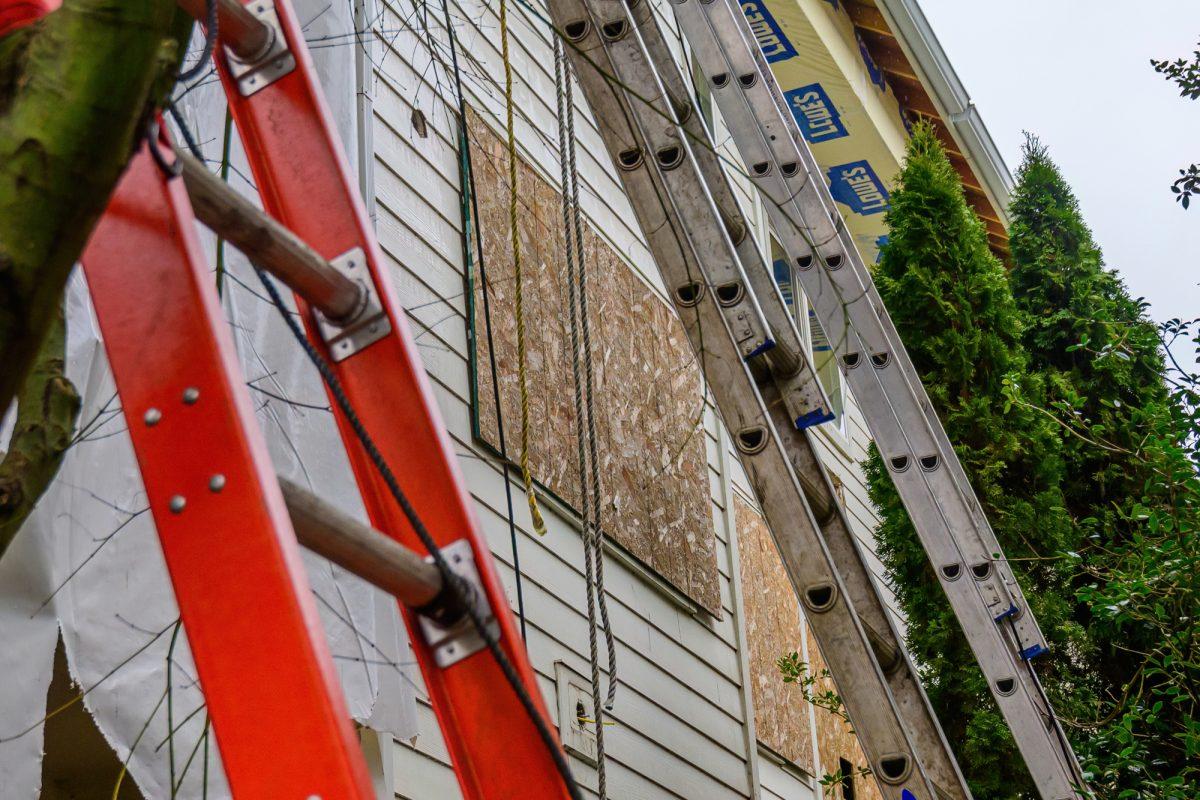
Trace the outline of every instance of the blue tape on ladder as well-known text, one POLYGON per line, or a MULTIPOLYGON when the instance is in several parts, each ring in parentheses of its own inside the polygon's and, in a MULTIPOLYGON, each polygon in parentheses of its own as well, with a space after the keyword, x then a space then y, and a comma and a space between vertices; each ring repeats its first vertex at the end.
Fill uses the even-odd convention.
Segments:
POLYGON ((1000 622, 1006 618, 1016 615, 1019 610, 1015 604, 1010 604, 1010 607, 995 617, 995 622, 1000 622))
POLYGON ((916 796, 912 792, 907 789, 902 790, 902 800, 917 800, 916 796))
POLYGON ((801 430, 828 422, 835 419, 835 414, 829 412, 822 408, 818 408, 799 417, 795 421, 795 426, 797 430, 801 430))
POLYGON ((1021 650, 1020 654, 1024 660, 1028 661, 1050 651, 1045 647, 1039 644, 1035 644, 1028 648, 1021 650))
POLYGON ((776 346, 774 340, 767 338, 762 344, 753 351, 743 358, 744 360, 748 360, 772 349, 776 346))

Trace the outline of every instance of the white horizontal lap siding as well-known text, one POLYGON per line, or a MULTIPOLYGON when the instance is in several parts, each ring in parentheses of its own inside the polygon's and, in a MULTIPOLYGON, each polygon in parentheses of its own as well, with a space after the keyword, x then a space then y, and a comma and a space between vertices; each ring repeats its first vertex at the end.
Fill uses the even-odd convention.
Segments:
MULTIPOLYGON (((462 255, 458 162, 452 81, 432 59, 423 41, 431 35, 448 63, 440 8, 418 18, 402 2, 385 5, 374 55, 374 168, 379 236, 442 412, 511 602, 515 605, 515 582, 502 475, 471 439, 469 355, 462 255), (415 108, 425 117, 427 136, 417 136, 412 122, 415 108), (411 30, 427 18, 429 32, 411 30)), ((717 551, 723 611, 721 619, 693 617, 643 577, 609 557, 605 574, 621 675, 613 726, 606 728, 610 795, 616 798, 732 798, 749 796, 740 667, 730 589, 729 542, 718 524, 717 551)), ((548 510, 546 537, 531 536, 527 509, 517 481, 513 484, 531 661, 552 710, 555 661, 585 675, 589 674, 582 545, 572 522, 548 510)), ((559 176, 552 51, 548 34, 515 0, 509 0, 517 110, 516 132, 521 155, 556 186, 559 176)), ((661 295, 661 285, 587 109, 576 120, 582 204, 590 222, 661 295)), ((420 800, 457 797, 457 789, 431 708, 421 705, 422 733, 414 748, 402 742, 394 748, 398 796, 420 800)), ((502 85, 496 4, 451 3, 455 35, 476 66, 459 57, 464 71, 483 72, 502 85)), ((472 77, 465 82, 469 102, 494 124, 503 116, 503 93, 498 87, 472 77)), ((710 491, 715 515, 722 514, 718 477, 710 468, 710 491)), ((595 771, 576 762, 576 771, 585 785, 595 787, 595 771)), ((715 415, 706 412, 706 442, 715 441, 715 415)), ((716 463, 714 448, 708 444, 710 462, 716 463)))
POLYGON ((794 772, 783 767, 774 758, 764 757, 759 760, 760 782, 762 793, 762 800, 807 800, 821 797, 821 788, 813 779, 802 780, 794 772))

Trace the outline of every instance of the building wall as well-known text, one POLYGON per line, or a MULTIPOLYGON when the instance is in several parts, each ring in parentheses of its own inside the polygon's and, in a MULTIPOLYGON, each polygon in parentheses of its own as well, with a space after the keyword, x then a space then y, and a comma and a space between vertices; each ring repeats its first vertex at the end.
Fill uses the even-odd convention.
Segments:
MULTIPOLYGON (((617 547, 607 558, 607 584, 621 677, 612 726, 606 729, 609 795, 615 798, 667 798, 810 797, 821 792, 812 776, 837 769, 832 750, 815 747, 827 722, 796 697, 790 705, 808 742, 788 760, 773 747, 762 757, 754 725, 780 686, 761 691, 753 680, 771 681, 767 654, 759 654, 757 674, 752 668, 735 505, 753 510, 752 493, 711 404, 699 397, 704 477, 695 490, 704 492, 715 567, 712 591, 697 601, 646 566, 617 547)), ((477 508, 515 609, 516 584, 502 470, 489 448, 472 435, 471 323, 463 255, 455 99, 446 33, 439 10, 388 0, 380 5, 367 88, 370 98, 376 226, 477 508)), ((589 673, 582 548, 574 513, 564 503, 545 502, 546 535, 534 536, 519 479, 512 483, 529 654, 550 708, 555 708, 556 663, 582 676, 589 673)), ((517 149, 529 173, 556 191, 559 185, 553 61, 549 28, 520 3, 509 3, 517 149)), ((583 99, 576 93, 581 202, 589 227, 655 301, 666 302, 661 283, 583 99)), ((491 132, 503 131, 503 91, 496 2, 449 0, 466 100, 491 132)), ((457 797, 458 792, 431 708, 422 698, 420 736, 382 749, 398 797, 428 800, 457 797)), ((819 438, 829 468, 841 486, 855 532, 868 547, 873 520, 856 461, 865 455, 866 434, 852 398, 845 413, 844 433, 831 429, 819 438)), ((595 788, 595 770, 574 758, 572 764, 585 787, 595 788)), ((573 438, 572 431, 542 426, 533 435, 573 438)), ((516 421, 506 415, 510 455, 515 455, 516 421)), ((754 216, 764 216, 742 184, 738 187, 754 216)), ((786 596, 776 599, 800 619, 798 603, 786 596)))

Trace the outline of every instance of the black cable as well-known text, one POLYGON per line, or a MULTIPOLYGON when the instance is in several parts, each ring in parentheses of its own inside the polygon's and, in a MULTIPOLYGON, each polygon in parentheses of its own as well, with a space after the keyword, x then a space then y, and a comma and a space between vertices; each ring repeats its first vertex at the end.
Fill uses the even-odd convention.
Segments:
MULTIPOLYGON (((256 265, 252 264, 272 303, 280 313, 293 336, 318 371, 362 446, 436 566, 446 587, 450 587, 476 632, 484 641, 550 754, 572 800, 584 800, 556 735, 539 711, 512 664, 473 602, 474 589, 451 569, 440 549, 400 486, 384 457, 379 451, 346 395, 340 381, 327 362, 309 340, 287 307, 270 277, 256 265)), ((193 137, 172 103, 171 109, 185 141, 195 154, 200 152, 193 137)), ((157 122, 152 126, 157 132, 157 122)))
POLYGON ((199 76, 206 70, 214 49, 218 34, 219 25, 218 6, 217 0, 207 0, 206 8, 205 37, 204 45, 198 62, 192 67, 180 73, 177 77, 178 82, 187 83, 199 76))
POLYGON ((338 378, 328 363, 308 339, 293 315, 289 312, 272 280, 256 265, 255 270, 265 289, 294 336, 320 374, 365 451, 437 567, 446 585, 451 586, 476 631, 486 644, 551 755, 572 799, 582 800, 582 796, 555 734, 539 712, 511 662, 501 648, 497 639, 470 598, 471 590, 464 586, 463 579, 451 570, 439 548, 410 502, 349 401, 338 378))
POLYGON ((177 158, 168 162, 159 147, 161 130, 158 116, 154 114, 148 121, 144 135, 149 152, 158 167, 169 179, 178 177, 182 173, 183 163, 177 158))
MULTIPOLYGON (((457 42, 449 11, 448 0, 442 0, 443 18, 447 30, 458 108, 461 157, 460 170, 466 173, 463 189, 469 194, 471 217, 463 203, 464 239, 464 255, 466 267, 470 268, 469 240, 465 227, 473 222, 476 259, 479 269, 484 309, 484 319, 494 405, 496 409, 498 442, 502 463, 510 540, 514 571, 518 614, 522 639, 527 641, 526 622, 518 546, 518 535, 515 519, 510 471, 512 466, 507 450, 502 406, 500 397, 487 276, 480 229, 477 223, 480 218, 476 197, 473 163, 467 128, 465 99, 457 56, 457 42)), ((465 286, 468 292, 473 291, 471 286, 465 286)))
POLYGON ((189 151, 196 159, 202 163, 205 161, 203 154, 199 146, 186 123, 174 100, 167 101, 167 109, 171 116, 175 121, 181 135, 189 151))

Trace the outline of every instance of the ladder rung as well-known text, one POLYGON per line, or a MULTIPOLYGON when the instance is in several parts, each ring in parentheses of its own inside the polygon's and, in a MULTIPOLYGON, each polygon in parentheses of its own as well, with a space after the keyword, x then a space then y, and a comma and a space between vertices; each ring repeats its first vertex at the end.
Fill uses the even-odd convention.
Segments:
POLYGON ((182 175, 194 210, 199 220, 243 253, 257 265, 268 271, 317 308, 332 322, 351 322, 365 307, 364 289, 359 283, 342 274, 292 232, 259 209, 247 198, 235 191, 189 154, 176 150, 176 155, 182 165, 182 175))
MULTIPOLYGON (((217 0, 218 10, 218 32, 221 43, 230 49, 238 59, 247 62, 255 62, 265 57, 273 48, 275 41, 275 33, 273 29, 251 13, 247 7, 237 0, 217 0)), ((191 16, 202 22, 207 18, 207 0, 178 0, 178 5, 191 16)))
POLYGON ((377 530, 351 517, 297 484, 280 477, 279 482, 299 543, 307 549, 327 559, 393 596, 406 605, 415 608, 427 607, 437 599, 445 583, 437 568, 415 552, 377 530))

